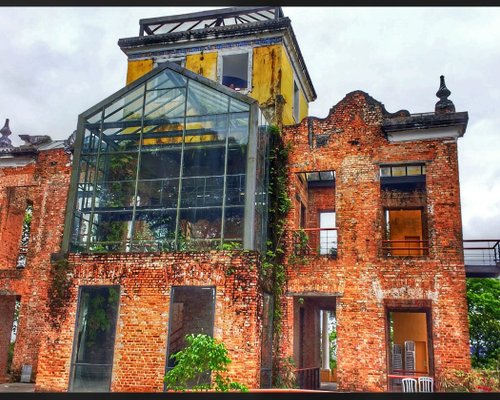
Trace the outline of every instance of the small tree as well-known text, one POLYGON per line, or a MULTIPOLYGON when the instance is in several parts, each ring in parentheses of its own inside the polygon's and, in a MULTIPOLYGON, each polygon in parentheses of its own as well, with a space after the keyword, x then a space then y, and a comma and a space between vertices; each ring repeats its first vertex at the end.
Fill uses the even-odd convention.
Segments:
POLYGON ((184 391, 189 388, 194 391, 213 390, 220 392, 236 391, 247 392, 248 388, 244 385, 233 381, 223 375, 227 372, 227 366, 231 361, 228 356, 228 352, 224 344, 209 336, 204 334, 190 334, 185 337, 187 345, 184 349, 172 355, 171 358, 175 360, 176 364, 171 370, 167 372, 164 381, 168 389, 176 391, 184 391), (204 381, 209 373, 212 373, 212 378, 210 383, 205 383, 204 381))

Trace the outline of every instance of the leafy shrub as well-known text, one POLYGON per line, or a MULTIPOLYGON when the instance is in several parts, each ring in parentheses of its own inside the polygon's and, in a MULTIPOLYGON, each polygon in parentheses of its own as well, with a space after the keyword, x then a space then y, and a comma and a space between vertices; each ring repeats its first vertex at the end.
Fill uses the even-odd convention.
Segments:
POLYGON ((228 356, 228 352, 224 344, 209 336, 204 334, 190 334, 185 337, 187 347, 171 356, 175 360, 176 364, 171 370, 167 372, 164 381, 169 390, 178 391, 185 391, 188 389, 195 391, 214 390, 218 392, 239 391, 247 393, 248 389, 245 385, 232 381, 223 375, 227 372, 227 366, 232 362, 228 356), (211 372, 212 376, 210 382, 206 384, 207 378, 211 372))

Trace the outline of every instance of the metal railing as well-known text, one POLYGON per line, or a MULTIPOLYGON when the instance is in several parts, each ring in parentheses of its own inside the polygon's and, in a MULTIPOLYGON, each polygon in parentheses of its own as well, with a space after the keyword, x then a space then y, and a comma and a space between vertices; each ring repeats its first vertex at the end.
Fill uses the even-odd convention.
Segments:
POLYGON ((464 255, 464 261, 466 265, 500 265, 500 239, 470 239, 468 240, 463 240, 464 246, 463 245, 464 255))
POLYGON ((384 255, 388 257, 398 256, 409 257, 407 256, 413 257, 424 256, 428 255, 429 247, 428 240, 382 240, 382 250, 384 255))
POLYGON ((320 367, 313 368, 304 368, 295 370, 296 378, 296 382, 300 389, 306 389, 315 390, 320 389, 320 367))
POLYGON ((299 256, 327 256, 331 258, 337 258, 338 243, 337 236, 337 232, 338 228, 304 228, 302 229, 297 229, 293 230, 293 247, 294 255, 299 256))

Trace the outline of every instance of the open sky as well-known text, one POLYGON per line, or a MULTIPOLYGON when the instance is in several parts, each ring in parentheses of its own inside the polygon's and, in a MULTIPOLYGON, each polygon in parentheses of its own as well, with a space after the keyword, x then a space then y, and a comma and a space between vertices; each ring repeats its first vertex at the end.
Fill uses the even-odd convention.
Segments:
MULTIPOLYGON (((469 111, 469 123, 465 136, 459 139, 459 160, 464 238, 500 238, 500 7, 283 7, 284 12, 290 19, 318 96, 317 100, 310 105, 310 115, 325 118, 330 108, 352 90, 363 90, 384 104, 389 113, 404 109, 414 113, 434 111, 440 75, 444 75, 457 111, 469 111)), ((1 7, 0 12, 0 108, 0 124, 9 117, 14 145, 20 144, 17 134, 49 135, 54 139, 66 139, 75 129, 79 114, 125 85, 126 58, 117 45, 118 38, 137 36, 139 32, 139 19, 200 11, 215 7, 1 7)))

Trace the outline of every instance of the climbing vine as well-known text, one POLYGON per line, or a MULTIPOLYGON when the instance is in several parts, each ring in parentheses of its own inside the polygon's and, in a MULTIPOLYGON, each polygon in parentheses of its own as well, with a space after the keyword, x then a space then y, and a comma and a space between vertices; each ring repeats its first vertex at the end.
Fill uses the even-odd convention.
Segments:
POLYGON ((284 259, 285 219, 291 207, 292 203, 287 193, 288 181, 287 166, 289 150, 289 146, 284 144, 279 129, 275 127, 269 127, 269 143, 270 147, 269 162, 269 216, 267 250, 263 258, 262 266, 264 278, 269 281, 274 300, 274 309, 273 322, 274 326, 273 343, 273 386, 281 386, 285 380, 282 376, 286 372, 282 370, 282 360, 278 357, 282 330, 282 320, 283 314, 282 301, 283 289, 286 282, 284 259))
POLYGON ((69 262, 67 258, 60 258, 52 262, 51 277, 50 285, 48 289, 48 301, 50 322, 55 329, 58 329, 65 315, 64 309, 69 302, 71 294, 72 277, 73 267, 69 262))

